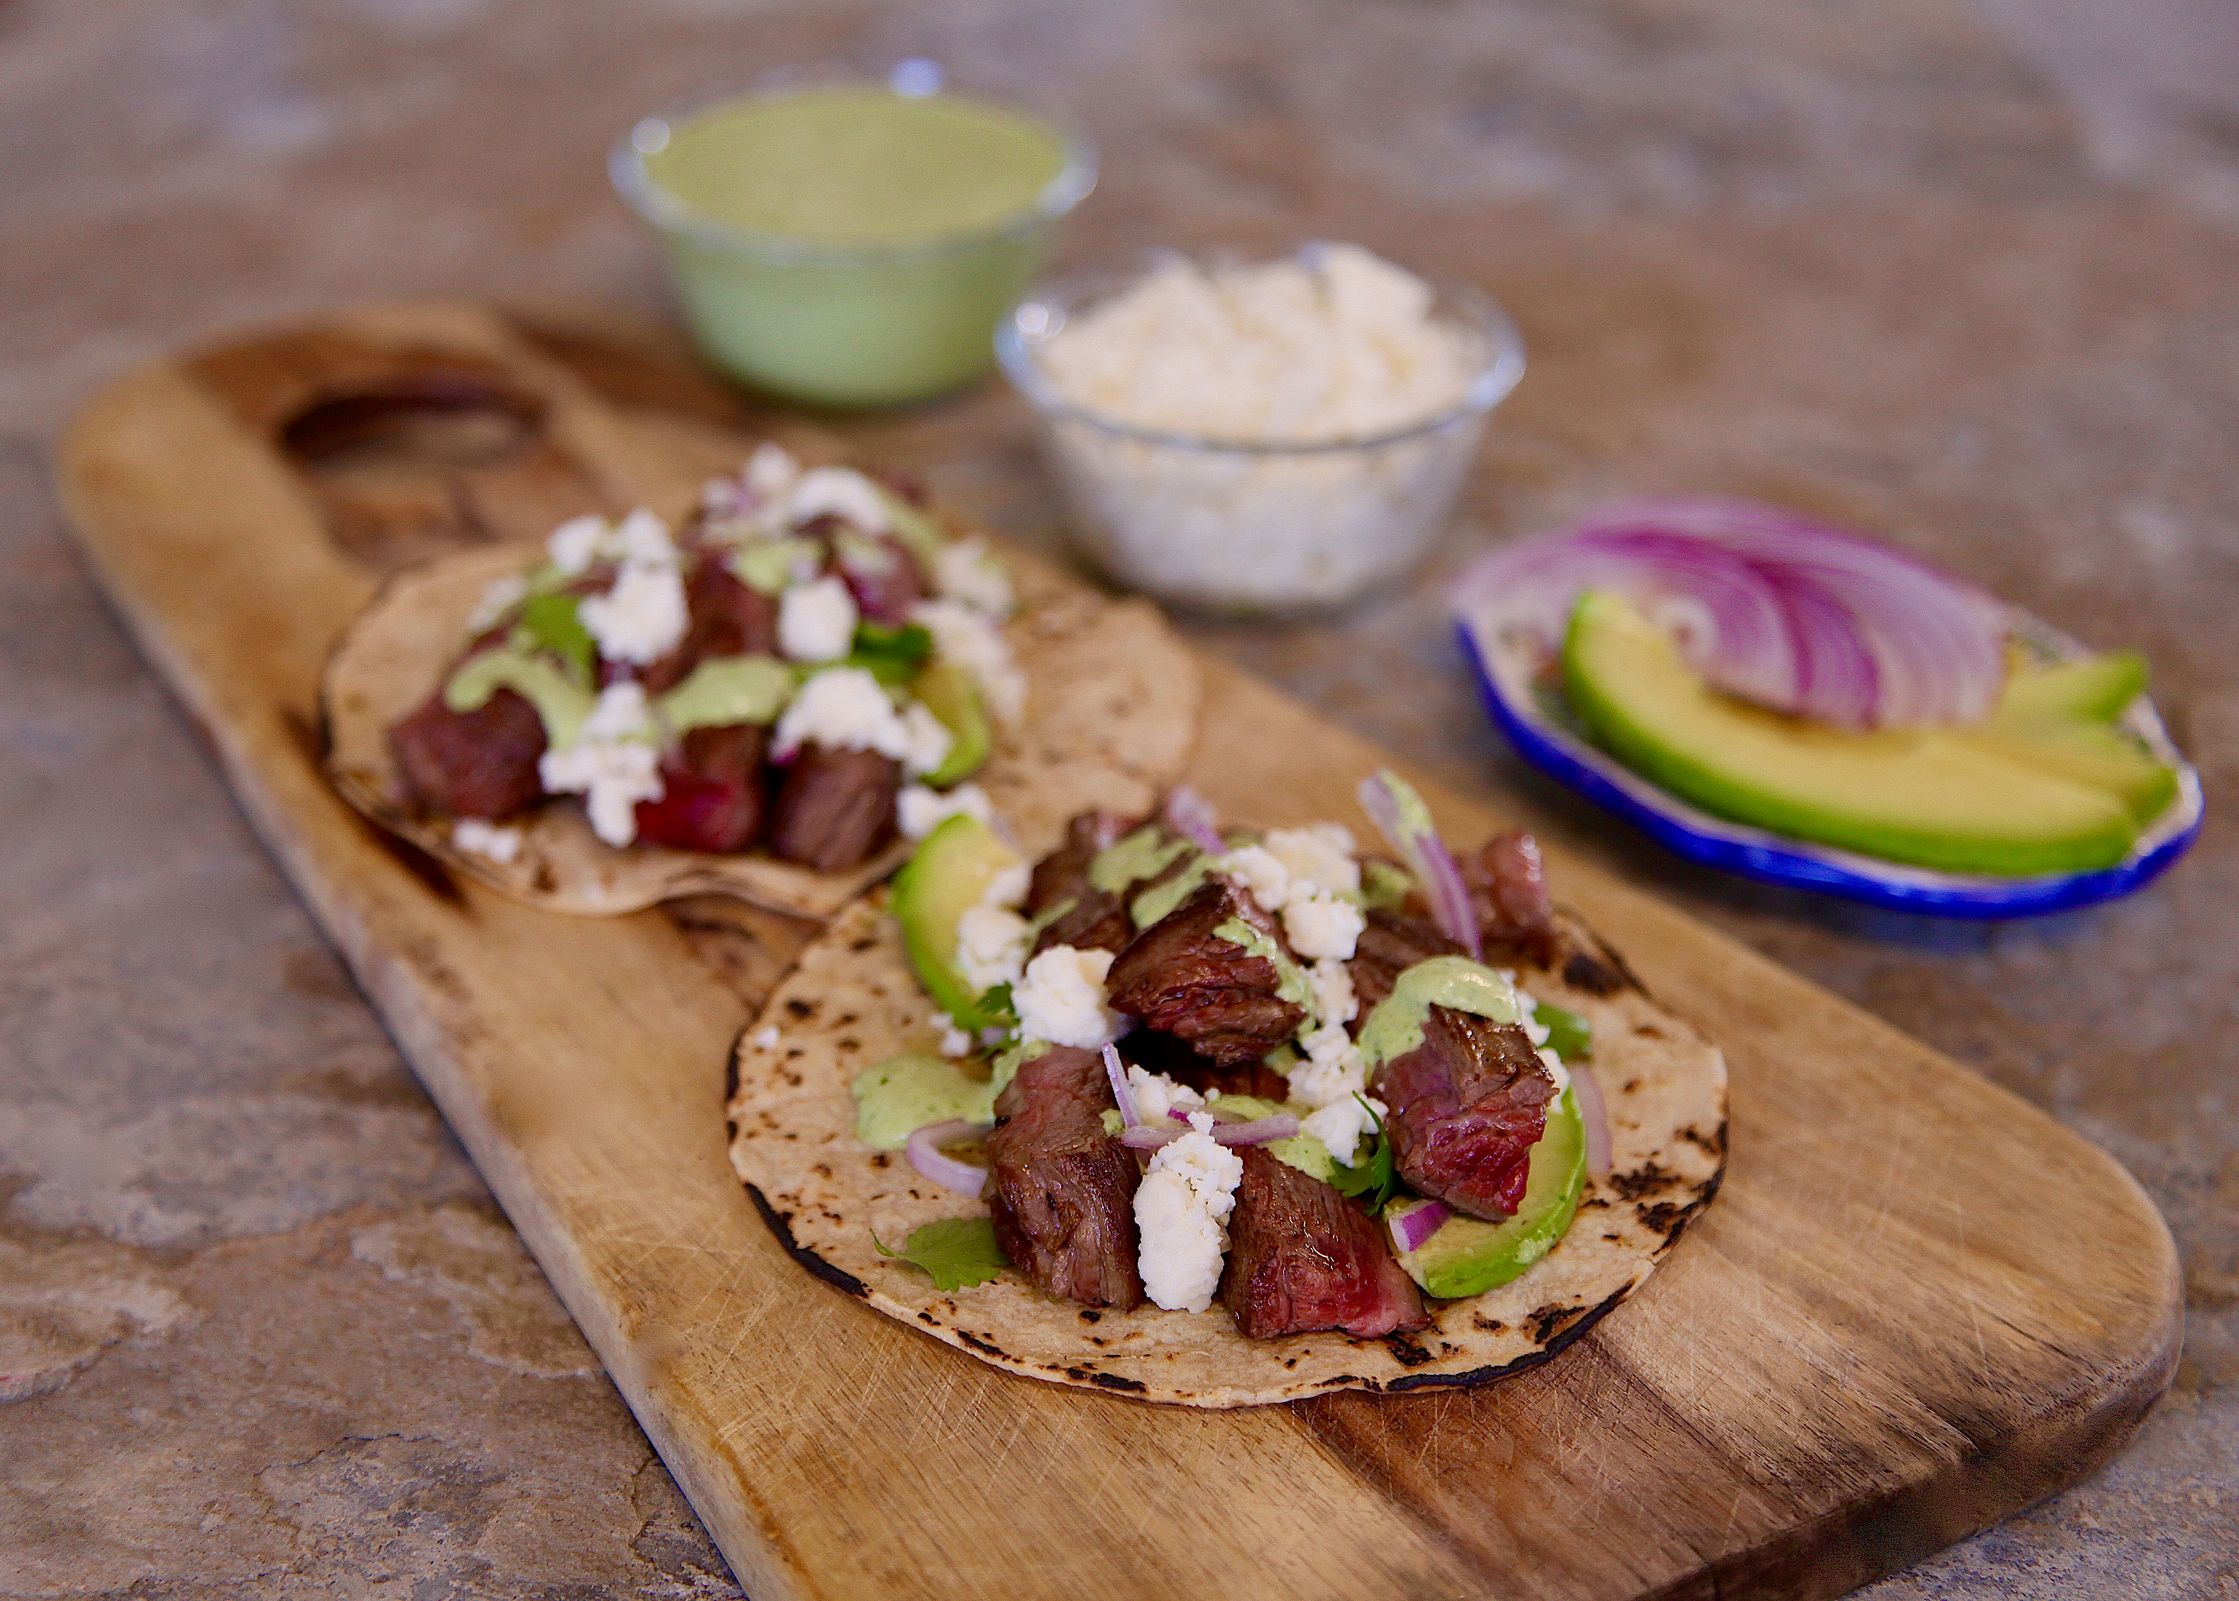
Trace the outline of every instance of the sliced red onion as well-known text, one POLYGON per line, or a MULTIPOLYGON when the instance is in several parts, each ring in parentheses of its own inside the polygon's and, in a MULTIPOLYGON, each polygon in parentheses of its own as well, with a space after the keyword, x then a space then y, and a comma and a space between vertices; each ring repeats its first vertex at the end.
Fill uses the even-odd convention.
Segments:
POLYGON ((1451 1215, 1449 1208, 1439 1201, 1427 1201, 1388 1214, 1387 1226, 1397 1249, 1403 1254, 1418 1250, 1451 1215))
POLYGON ((939 1149, 941 1145, 972 1134, 985 1133, 989 1126, 958 1119, 923 1126, 912 1132, 906 1144, 906 1155, 911 1164, 923 1177, 947 1189, 974 1196, 982 1192, 987 1176, 986 1170, 943 1154, 939 1149))
POLYGON ((1401 855, 1421 886, 1440 929, 1463 946, 1473 960, 1482 957, 1482 935, 1475 909, 1453 857, 1436 830, 1423 825, 1428 810, 1408 785, 1387 769, 1363 780, 1358 792, 1359 804, 1396 851, 1401 855), (1415 812, 1419 821, 1410 824, 1408 813, 1415 812))
POLYGON ((1133 1095, 1126 1068, 1113 1044, 1107 1042, 1102 1049, 1102 1059, 1124 1127, 1129 1128, 1140 1126, 1143 1122, 1133 1095))
POLYGON ((1898 551, 1773 507, 1702 498, 1640 502, 1591 515, 1567 531, 1502 547, 1468 570, 1454 592, 1458 615, 1489 650, 1513 629, 1529 631, 1550 651, 1558 644, 1578 595, 1592 588, 1628 594, 1676 632, 1685 656, 1717 688, 1775 709, 1846 727, 1893 727, 1976 721, 1988 714, 2004 684, 2004 612, 1991 597, 1898 551))
POLYGON ((1598 1081, 1590 1068, 1581 1061, 1567 1063, 1571 1084, 1583 1127, 1587 1169, 1596 1180, 1607 1182, 1612 1170, 1612 1145, 1605 1103, 1598 1081))
MULTIPOLYGON (((1285 1112, 1245 1122, 1215 1123, 1209 1135, 1218 1144, 1230 1147, 1256 1146, 1295 1136, 1300 1128, 1296 1115, 1285 1112)), ((1124 1128, 1117 1138, 1131 1149, 1148 1150, 1164 1146, 1191 1131, 1185 1123, 1174 1123, 1167 1126, 1138 1125, 1124 1128)))
POLYGON ((1202 851, 1215 856, 1226 853, 1227 845, 1219 831, 1215 814, 1209 803, 1193 789, 1185 785, 1177 785, 1168 794, 1164 808, 1164 817, 1169 826, 1202 851))
POLYGON ((1215 1123, 1211 1137, 1219 1144, 1238 1147, 1260 1145, 1297 1136, 1300 1122, 1294 1113, 1282 1112, 1243 1122, 1229 1123, 1215 1123))

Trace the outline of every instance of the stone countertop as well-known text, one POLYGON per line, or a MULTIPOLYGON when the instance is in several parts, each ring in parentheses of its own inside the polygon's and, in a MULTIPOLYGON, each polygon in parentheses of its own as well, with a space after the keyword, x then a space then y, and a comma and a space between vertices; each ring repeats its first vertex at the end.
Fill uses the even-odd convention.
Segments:
MULTIPOLYGON (((2239 15, 2223 0, 1919 0, 1895 7, 1509 4, 957 0, 937 7, 501 0, 0 0, 0 805, 16 826, 0 862, 0 1596, 735 1595, 726 1570, 501 1216, 93 591, 58 522, 46 457, 68 414, 100 381, 179 342, 368 295, 479 294, 661 312, 648 242, 603 186, 603 144, 638 111, 796 59, 937 56, 977 85, 1063 99, 1103 144, 1107 180, 1067 240, 1075 260, 1147 244, 1357 237, 1422 268, 1479 280, 1513 308, 1533 352, 1445 553, 1412 585, 1317 626, 1190 625, 1198 638, 1867 1006, 2061 1117, 2129 1165, 2168 1215, 2184 1257, 2191 1323, 2177 1384, 2127 1453, 2084 1485, 1871 1591, 1876 1597, 2239 1596, 2239 1052, 2239 840, 2220 815, 2172 878, 2131 903, 2016 927, 1961 927, 1847 910, 1685 869, 1518 768, 1476 713, 1440 616, 1440 585, 1472 548, 1622 490, 1725 490, 1773 496, 1888 529, 2095 643, 2146 647, 2166 710, 2217 795, 2239 783, 2239 15)), ((1017 403, 994 387, 943 407, 855 426, 862 442, 1023 539, 1049 541, 1057 521, 1017 403)))

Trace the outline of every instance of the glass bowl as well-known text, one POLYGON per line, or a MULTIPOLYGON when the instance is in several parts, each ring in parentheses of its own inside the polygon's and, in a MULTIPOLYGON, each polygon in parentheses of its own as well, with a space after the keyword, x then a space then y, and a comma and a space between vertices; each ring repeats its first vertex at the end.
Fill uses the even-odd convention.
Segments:
POLYGON ((1032 290, 996 332, 998 360, 1038 415, 1043 449, 1065 498, 1076 547, 1115 581, 1185 607, 1234 615, 1269 615, 1332 607, 1406 572, 1426 554, 1442 531, 1480 444, 1487 414, 1513 390, 1525 368, 1522 338, 1499 305, 1470 287, 1433 282, 1432 316, 1467 340, 1473 375, 1459 403, 1405 427, 1363 437, 1296 443, 1231 441, 1146 428, 1097 413, 1057 392, 1038 355, 1072 315, 1127 287, 1167 253, 1134 265, 1064 278, 1032 290))
MULTIPOLYGON (((705 357, 727 374, 760 388, 818 405, 893 406, 932 398, 975 380, 992 367, 994 329, 1041 269, 1060 223, 1095 186, 1096 155, 1077 132, 1044 111, 957 90, 956 96, 1029 120, 1050 135, 1062 150, 1062 166, 1023 210, 990 226, 907 244, 832 247, 745 229, 696 208, 662 186, 647 165, 689 123, 733 104, 845 87, 881 87, 877 76, 819 69, 793 71, 760 81, 744 93, 722 96, 639 120, 611 148, 608 171, 619 193, 659 235, 688 326, 705 357)), ((945 91, 941 69, 922 59, 897 65, 883 80, 885 90, 904 99, 926 99, 945 91)))

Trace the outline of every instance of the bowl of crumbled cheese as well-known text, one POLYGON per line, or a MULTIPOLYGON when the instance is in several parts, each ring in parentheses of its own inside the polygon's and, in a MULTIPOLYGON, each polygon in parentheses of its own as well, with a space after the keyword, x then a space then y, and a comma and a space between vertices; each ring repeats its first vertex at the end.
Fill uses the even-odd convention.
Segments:
POLYGON ((1491 300, 1462 286, 1436 286, 1356 245, 1316 242, 1278 259, 1257 262, 1160 252, 1124 271, 1085 274, 1034 290, 998 331, 998 352, 1008 376, 1032 404, 1082 552, 1119 582, 1185 606, 1230 613, 1279 613, 1337 605, 1410 568, 1429 550, 1449 516, 1492 410, 1520 380, 1525 358, 1515 326, 1491 300))

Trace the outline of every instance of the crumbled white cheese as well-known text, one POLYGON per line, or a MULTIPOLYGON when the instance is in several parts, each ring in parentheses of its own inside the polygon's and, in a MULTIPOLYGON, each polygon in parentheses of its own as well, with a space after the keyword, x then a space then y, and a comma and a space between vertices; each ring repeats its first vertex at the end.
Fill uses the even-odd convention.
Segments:
POLYGON ((1242 1177, 1242 1158, 1210 1138, 1211 1117, 1201 1112, 1191 1118, 1192 1130, 1157 1150, 1134 1196, 1133 1208, 1139 1236, 1138 1267, 1149 1299, 1161 1308, 1197 1312, 1207 1310, 1219 1285, 1228 1239, 1225 1224, 1234 1208, 1235 1190, 1242 1177))
POLYGON ((1283 908, 1284 933, 1296 954, 1309 960, 1349 960, 1354 954, 1359 936, 1365 927, 1364 915, 1356 905, 1327 894, 1299 894, 1294 892, 1283 908))
POLYGON ((739 481, 746 492, 758 505, 775 501, 790 491, 800 475, 799 463, 789 451, 774 441, 759 443, 748 457, 739 475, 739 481))
POLYGON ((958 944, 952 961, 976 995, 1003 983, 1015 984, 1021 976, 1032 936, 1031 924, 1017 912, 1031 885, 1030 869, 1022 862, 994 873, 977 903, 963 913, 958 922, 958 944))
POLYGON ((1021 977, 1032 932, 1029 922, 1010 907, 982 903, 966 909, 959 919, 955 966, 975 995, 1001 984, 1017 984, 1021 977))
POLYGON ((547 750, 539 760, 539 777, 547 792, 584 794, 592 830, 605 844, 627 846, 636 836, 635 808, 638 802, 658 799, 663 792, 656 737, 642 684, 624 680, 604 690, 570 746, 547 750))
POLYGON ((1142 428, 1238 442, 1307 443, 1382 434, 1434 417, 1460 404, 1472 375, 1471 351, 1459 331, 1434 317, 1431 290, 1420 279, 1356 246, 1332 243, 1280 261, 1203 268, 1180 257, 1169 258, 1128 288, 1072 316, 1041 350, 1049 379, 1068 399, 1102 416, 1142 428))
POLYGON ((1300 1130, 1321 1140, 1336 1161, 1349 1167, 1356 1159, 1360 1143, 1374 1131, 1376 1118, 1385 1115, 1389 1108, 1374 1098, 1347 1095, 1316 1110, 1300 1121, 1300 1130))
POLYGON ((609 553, 623 562, 648 566, 673 565, 677 559, 677 551, 668 526, 658 515, 643 507, 629 512, 612 532, 609 553))
POLYGON ((1366 1087, 1366 1066, 1357 1048, 1341 1026, 1330 1024, 1311 1031, 1300 1039, 1301 1059, 1291 1068, 1287 1078, 1288 1098, 1313 1109, 1361 1092, 1366 1087))
POLYGON ((1016 908, 1023 902, 1031 886, 1031 868, 1021 861, 999 870, 991 879, 982 897, 982 903, 1016 908))
POLYGON ((1230 850, 1215 863, 1219 870, 1236 881, 1263 909, 1272 913, 1280 912, 1290 892, 1290 871, 1279 858, 1260 844, 1249 844, 1230 850))
POLYGON ((1137 1112, 1144 1123, 1157 1126, 1166 1122, 1175 1110, 1186 1114, 1202 1110, 1206 1103, 1206 1096, 1166 1075, 1149 1072, 1139 1065, 1131 1064, 1127 1070, 1127 1078, 1137 1112))
POLYGON ((921 703, 912 703, 902 711, 902 720, 909 745, 902 759, 905 773, 911 777, 920 777, 938 770, 946 760, 954 742, 954 735, 944 723, 921 703))
POLYGON ((1035 361, 1056 393, 1084 416, 1052 418, 1051 441, 1079 528, 1101 561, 1126 583, 1197 603, 1238 609, 1340 600, 1411 561, 1434 534, 1477 445, 1475 429, 1421 427, 1462 409, 1492 355, 1485 332, 1465 319, 1442 315, 1425 283, 1354 246, 1329 243, 1271 263, 1203 268, 1176 257, 1104 300, 1076 310, 1035 349, 1035 361), (1146 443, 1105 426, 1108 421, 1165 434, 1250 445, 1313 445, 1423 431, 1363 450, 1273 451, 1252 460, 1146 443))
POLYGON ((1358 1015, 1358 1000, 1349 969, 1345 962, 1325 959, 1314 963, 1308 973, 1314 1000, 1314 1014, 1324 1025, 1351 1023, 1358 1015))
POLYGON ((1055 945, 1032 957, 1011 992, 1021 1037, 1092 1049, 1118 1038, 1123 1021, 1105 1003, 1104 981, 1114 958, 1111 951, 1055 945))
POLYGON ((523 843, 523 834, 520 827, 496 824, 480 818, 462 817, 455 820, 451 829, 451 841, 457 848, 486 858, 500 864, 509 864, 517 859, 523 843))
POLYGON ((1323 823, 1306 827, 1269 830, 1261 843, 1266 852, 1283 864, 1295 886, 1301 884, 1315 892, 1333 895, 1349 895, 1359 892, 1361 875, 1353 834, 1341 824, 1323 823))
POLYGON ((939 1034, 938 1048, 944 1057, 961 1058, 971 1055, 975 1048, 975 1036, 956 1025, 946 1013, 935 1010, 928 1021, 939 1034))
POLYGON ((806 662, 832 661, 849 654, 860 615, 849 586, 839 577, 826 577, 788 587, 781 596, 778 621, 778 642, 781 653, 792 660, 806 662))
POLYGON ((921 601, 913 610, 913 619, 931 631, 937 655, 954 662, 973 676, 998 720, 1015 723, 1024 710, 1027 685, 1001 629, 988 617, 955 599, 921 601))
MULTIPOLYGON (((1298 1043, 1303 1056, 1287 1074, 1287 1099, 1310 1109, 1310 1115, 1301 1121, 1301 1129, 1323 1139, 1339 1162, 1350 1164, 1360 1136, 1374 1124, 1359 1107, 1368 1081, 1368 1065, 1340 1022, 1330 1021, 1302 1036, 1298 1043)), ((1343 1000, 1353 1006, 1349 982, 1343 1000)), ((1381 1115, 1382 1104, 1373 1103, 1381 1115)))
POLYGON ((601 546, 608 536, 608 526, 605 518, 588 514, 565 521, 552 531, 547 543, 548 554, 554 566, 564 577, 579 576, 597 559, 601 546))
POLYGON ((985 540, 975 536, 947 543, 940 548, 935 558, 934 585, 939 595, 997 621, 1010 615, 1015 603, 1013 588, 1007 572, 989 551, 985 540))
POLYGON ((890 527, 890 518, 882 491, 866 475, 848 468, 821 467, 803 474, 788 492, 785 515, 790 525, 798 527, 820 516, 833 516, 866 533, 883 533, 890 527))
POLYGON ((669 654, 682 642, 688 623, 688 610, 682 576, 673 561, 645 561, 632 554, 623 561, 607 593, 583 598, 577 613, 596 643, 601 658, 644 666, 669 654))
POLYGON ((511 574, 496 579, 485 588, 469 621, 469 630, 478 633, 491 627, 501 620, 526 598, 528 591, 527 579, 521 574, 511 574))
POLYGON ((993 821, 991 802, 978 784, 966 782, 946 791, 936 790, 921 784, 911 784, 901 789, 897 801, 897 823, 904 837, 913 840, 924 838, 949 817, 960 814, 971 816, 986 824, 993 821))
POLYGON ((777 723, 773 743, 774 755, 786 760, 807 742, 831 749, 869 749, 900 763, 912 753, 912 733, 884 688, 866 668, 837 666, 815 674, 800 687, 777 723))

